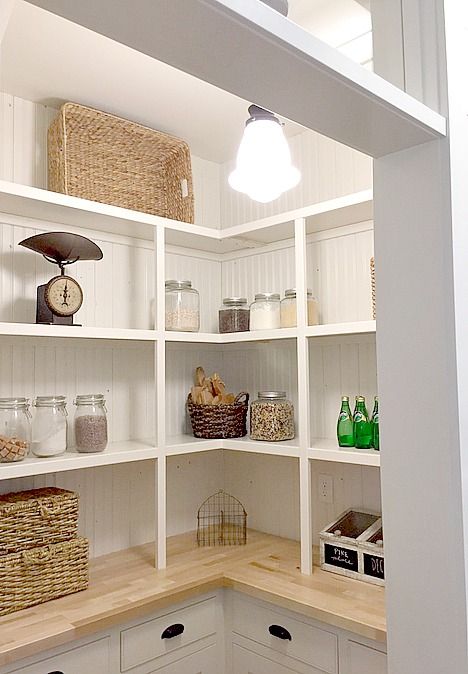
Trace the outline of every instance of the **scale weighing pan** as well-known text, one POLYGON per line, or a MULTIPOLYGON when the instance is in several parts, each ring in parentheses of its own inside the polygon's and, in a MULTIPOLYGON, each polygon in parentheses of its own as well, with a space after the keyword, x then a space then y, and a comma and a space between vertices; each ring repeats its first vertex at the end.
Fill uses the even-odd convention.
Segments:
POLYGON ((32 236, 20 242, 19 245, 23 246, 33 251, 43 255, 45 259, 60 266, 71 264, 79 260, 99 260, 103 258, 102 250, 92 241, 82 236, 75 234, 63 232, 49 232, 32 236))

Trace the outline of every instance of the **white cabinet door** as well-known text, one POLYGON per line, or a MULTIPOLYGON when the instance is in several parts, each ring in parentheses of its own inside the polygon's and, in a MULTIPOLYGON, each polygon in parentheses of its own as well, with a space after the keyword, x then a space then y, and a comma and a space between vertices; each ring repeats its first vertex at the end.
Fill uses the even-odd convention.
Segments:
POLYGON ((348 656, 349 654, 349 674, 387 674, 387 659, 386 654, 371 648, 349 640, 348 656))
POLYGON ((151 674, 220 674, 222 670, 217 661, 217 648, 215 644, 203 650, 176 661, 171 664, 156 670, 151 674))
POLYGON ((236 644, 233 644, 232 651, 232 674, 326 674, 320 670, 297 663, 298 669, 293 665, 294 668, 276 662, 264 656, 236 644))
POLYGON ((74 648, 59 655, 49 658, 44 659, 34 664, 17 669, 11 674, 84 674, 88 672, 99 672, 99 674, 110 674, 110 638, 104 638, 97 641, 80 647, 74 648))

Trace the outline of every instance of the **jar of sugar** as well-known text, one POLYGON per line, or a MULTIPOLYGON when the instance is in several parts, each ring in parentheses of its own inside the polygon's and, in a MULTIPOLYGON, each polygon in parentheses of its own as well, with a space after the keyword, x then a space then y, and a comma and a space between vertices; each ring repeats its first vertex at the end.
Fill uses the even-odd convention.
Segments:
POLYGON ((31 447, 33 454, 39 457, 46 457, 55 456, 65 453, 67 446, 67 421, 66 396, 37 396, 33 403, 35 410, 32 425, 32 440, 31 447))
POLYGON ((108 439, 107 422, 107 413, 104 396, 100 394, 77 395, 75 402, 76 408, 74 420, 75 442, 77 451, 83 453, 95 453, 103 451, 106 448, 108 439))
POLYGON ((264 330, 280 328, 280 293, 256 293, 254 302, 250 306, 250 330, 264 330))

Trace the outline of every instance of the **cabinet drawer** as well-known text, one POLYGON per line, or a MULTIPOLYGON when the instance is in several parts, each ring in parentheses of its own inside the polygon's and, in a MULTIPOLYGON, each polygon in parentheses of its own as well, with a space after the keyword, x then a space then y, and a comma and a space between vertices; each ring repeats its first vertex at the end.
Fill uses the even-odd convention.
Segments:
POLYGON ((233 631, 262 644, 280 653, 302 661, 330 674, 337 674, 337 638, 335 634, 319 629, 301 621, 248 601, 243 600, 239 597, 234 597, 233 604, 233 631))
POLYGON ((387 674, 387 658, 385 653, 376 650, 353 641, 349 641, 349 674, 387 674))
POLYGON ((290 666, 277 662, 265 656, 236 644, 233 647, 232 674, 326 674, 316 669, 298 663, 298 670, 294 665, 290 666))
POLYGON ((86 672, 99 672, 99 674, 111 674, 110 667, 110 639, 107 637, 86 645, 72 649, 54 657, 45 659, 31 665, 14 670, 13 674, 83 674, 86 672))
POLYGON ((137 666, 150 661, 215 633, 216 625, 215 599, 213 598, 148 621, 135 626, 121 632, 121 670, 125 672, 137 666))
POLYGON ((187 657, 182 658, 171 664, 153 671, 151 674, 219 674, 221 669, 217 660, 217 648, 215 644, 205 649, 187 657))

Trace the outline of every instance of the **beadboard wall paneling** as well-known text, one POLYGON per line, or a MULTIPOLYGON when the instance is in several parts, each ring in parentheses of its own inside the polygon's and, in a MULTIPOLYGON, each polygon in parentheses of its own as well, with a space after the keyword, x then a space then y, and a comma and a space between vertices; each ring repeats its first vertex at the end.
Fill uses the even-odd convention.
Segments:
POLYGON ((372 187, 372 160, 365 155, 314 132, 308 130, 289 139, 293 162, 302 173, 302 179, 296 188, 285 193, 278 199, 268 204, 261 204, 253 201, 247 196, 234 191, 228 184, 229 173, 233 170, 235 161, 231 161, 221 165, 220 181, 221 197, 220 202, 222 227, 227 227, 278 214, 283 212, 366 189, 372 187))
POLYGON ((381 513, 380 469, 374 467, 319 461, 311 461, 312 501, 313 545, 319 545, 319 532, 348 508, 360 508, 374 512, 381 513), (319 489, 319 480, 321 475, 332 477, 333 491, 333 503, 323 503, 318 499, 319 489))
POLYGON ((273 535, 300 540, 299 479, 299 464, 298 459, 256 454, 225 451, 225 489, 240 500, 247 512, 247 526, 273 535))
MULTIPOLYGON (((308 286, 320 302, 320 319, 322 323, 331 323, 372 319, 371 292, 370 259, 373 254, 373 222, 366 222, 351 226, 310 235, 308 236, 307 250, 308 286)), ((262 249, 227 260, 222 262, 222 296, 237 295, 246 296, 251 302, 256 292, 269 291, 280 292, 283 297, 285 289, 295 287, 295 272, 294 249, 290 241, 286 247, 278 250, 262 249)))
MULTIPOLYGON (((37 395, 66 395, 68 402, 68 411, 71 418, 74 412, 73 401, 77 394, 104 393, 107 400, 109 441, 120 441, 132 439, 149 439, 155 436, 154 403, 154 380, 153 376, 154 348, 152 343, 128 343, 84 341, 65 339, 46 339, 35 341, 25 338, 1 337, 0 342, 0 397, 23 396, 31 398, 37 395)), ((68 446, 74 446, 73 424, 69 423, 68 446)))
MULTIPOLYGON (((83 261, 69 267, 67 273, 78 280, 84 291, 84 305, 75 316, 74 322, 88 326, 151 329, 154 325, 154 288, 153 275, 154 257, 151 243, 97 232, 89 232, 90 236, 103 251, 103 259, 97 262, 83 261)), ((36 286, 46 282, 58 272, 58 267, 46 261, 41 256, 18 245, 21 240, 47 230, 31 220, 0 215, 0 321, 35 323, 35 308, 36 286)), ((68 229, 86 235, 87 231, 68 229)), ((57 228, 65 229, 58 224, 57 228)))
POLYGON ((222 265, 220 261, 178 253, 166 253, 166 279, 191 280, 192 286, 198 290, 200 297, 200 331, 205 332, 218 332, 218 310, 221 303, 221 275, 222 265))
POLYGON ((311 438, 336 438, 336 424, 341 402, 341 395, 348 395, 352 406, 356 395, 365 395, 370 414, 372 410, 374 397, 377 393, 376 350, 374 335, 362 335, 310 340, 309 349, 310 385, 311 438))
MULTIPOLYGON (((11 181, 41 188, 47 188, 47 129, 57 113, 57 109, 36 103, 4 93, 0 93, 0 179, 11 181)), ((195 197, 195 221, 199 224, 215 228, 220 227, 220 166, 216 163, 205 160, 192 155, 192 167, 195 197)))

